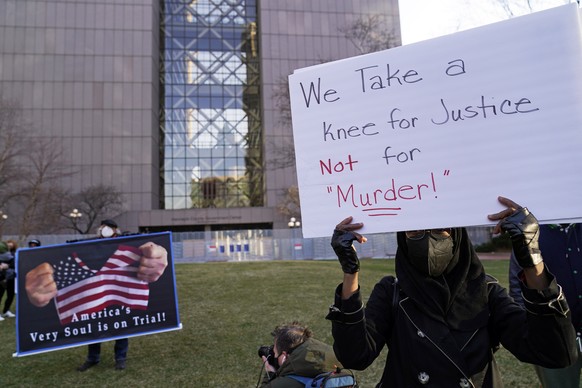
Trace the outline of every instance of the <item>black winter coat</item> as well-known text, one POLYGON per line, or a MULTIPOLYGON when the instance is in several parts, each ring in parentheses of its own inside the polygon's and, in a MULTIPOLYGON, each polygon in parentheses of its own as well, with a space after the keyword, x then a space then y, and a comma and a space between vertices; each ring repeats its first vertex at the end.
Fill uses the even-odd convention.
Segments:
POLYGON ((394 276, 384 277, 375 287, 365 308, 359 291, 346 300, 341 300, 341 284, 336 291, 335 303, 327 318, 331 320, 335 352, 344 367, 361 370, 367 368, 377 357, 385 345, 390 349, 381 381, 376 387, 502 387, 502 382, 493 354, 499 343, 522 361, 555 368, 568 366, 576 360, 575 334, 569 318, 567 304, 553 276, 549 274, 552 280, 549 288, 541 292, 523 287, 527 311, 509 297, 506 290, 494 278, 487 276, 487 284, 489 319, 476 331, 464 333, 454 333, 446 324, 434 320, 428 315, 410 298, 400 291, 394 300, 394 276))

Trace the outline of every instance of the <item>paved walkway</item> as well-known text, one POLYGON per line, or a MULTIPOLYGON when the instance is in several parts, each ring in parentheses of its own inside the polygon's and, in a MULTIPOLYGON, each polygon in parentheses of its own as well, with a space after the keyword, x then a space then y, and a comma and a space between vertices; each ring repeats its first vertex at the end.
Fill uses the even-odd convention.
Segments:
POLYGON ((482 260, 508 260, 510 257, 510 252, 497 252, 485 253, 477 252, 478 257, 482 260))

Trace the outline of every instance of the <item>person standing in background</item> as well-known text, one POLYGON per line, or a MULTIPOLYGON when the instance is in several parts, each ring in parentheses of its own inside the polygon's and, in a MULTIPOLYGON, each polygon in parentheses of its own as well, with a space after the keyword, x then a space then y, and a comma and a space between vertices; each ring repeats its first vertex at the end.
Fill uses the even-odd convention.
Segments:
MULTIPOLYGON (((124 338, 115 340, 114 350, 115 362, 115 370, 124 370, 126 367, 126 361, 129 342, 128 338, 124 338)), ((101 343, 95 343, 88 345, 88 354, 84 363, 77 368, 78 372, 83 372, 99 363, 100 361, 101 343)), ((111 238, 120 236, 121 232, 116 222, 110 219, 102 220, 97 232, 99 238, 111 238)))
POLYGON ((40 240, 36 239, 33 239, 28 242, 28 247, 30 248, 37 247, 41 246, 41 244, 40 240))
POLYGON ((2 264, 0 268, 3 271, 4 277, 0 283, 0 302, 6 292, 6 299, 0 315, 0 322, 6 318, 14 318, 15 314, 10 311, 10 307, 14 299, 15 293, 15 261, 14 259, 17 248, 17 243, 13 240, 9 240, 1 243, 0 252, 0 261, 2 264))
MULTIPOLYGON (((554 224, 550 225, 540 225, 539 234, 539 249, 547 265, 555 276, 557 281, 566 297, 571 311, 571 317, 573 325, 576 331, 579 355, 577 362, 567 368, 551 369, 535 365, 534 368, 541 383, 544 388, 578 388, 580 384, 580 375, 582 368, 581 346, 582 320, 582 253, 580 247, 582 243, 582 224, 554 224)), ((519 304, 524 305, 523 298, 519 284, 521 280, 518 275, 521 269, 513 252, 510 259, 509 281, 510 285, 510 294, 519 304)))

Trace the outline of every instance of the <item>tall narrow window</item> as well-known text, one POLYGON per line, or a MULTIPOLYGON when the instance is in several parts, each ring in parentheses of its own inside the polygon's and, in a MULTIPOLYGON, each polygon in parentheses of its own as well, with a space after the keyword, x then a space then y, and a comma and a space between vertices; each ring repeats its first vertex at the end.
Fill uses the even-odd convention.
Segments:
POLYGON ((164 0, 162 10, 162 45, 163 49, 161 83, 163 99, 161 121, 162 139, 164 208, 169 209, 220 207, 243 207, 264 206, 262 135, 262 125, 260 105, 260 75, 256 17, 257 7, 256 0, 164 0))

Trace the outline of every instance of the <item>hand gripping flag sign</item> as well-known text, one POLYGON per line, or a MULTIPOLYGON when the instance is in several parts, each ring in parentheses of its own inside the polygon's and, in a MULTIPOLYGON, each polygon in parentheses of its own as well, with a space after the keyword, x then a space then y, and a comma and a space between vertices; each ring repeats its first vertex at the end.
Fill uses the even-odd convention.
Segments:
POLYGON ((56 306, 61 324, 71 323, 72 317, 79 315, 98 312, 111 305, 116 305, 126 306, 136 310, 147 310, 149 294, 149 286, 147 282, 139 280, 136 276, 141 255, 140 250, 135 247, 122 245, 117 249, 99 271, 91 269, 74 253, 66 259, 59 262, 53 266, 55 270, 54 277, 58 290, 56 298, 56 306))
POLYGON ((120 338, 164 332, 181 328, 178 310, 170 232, 74 242, 69 244, 18 250, 16 259, 17 281, 16 356, 22 356, 120 338))

